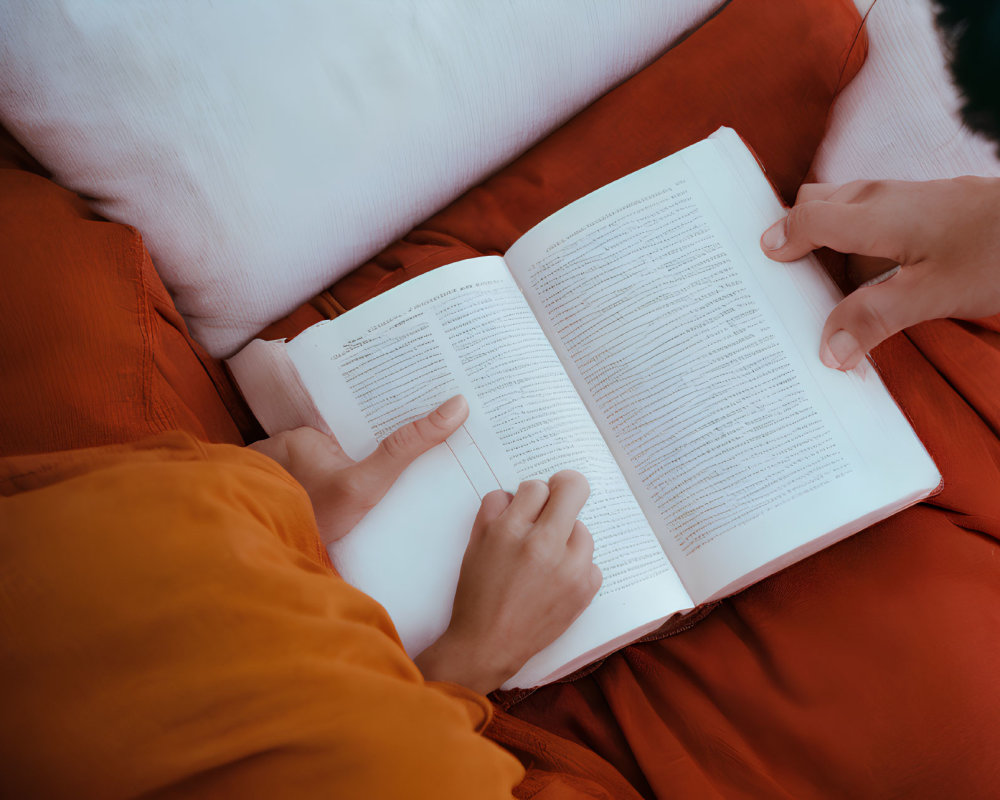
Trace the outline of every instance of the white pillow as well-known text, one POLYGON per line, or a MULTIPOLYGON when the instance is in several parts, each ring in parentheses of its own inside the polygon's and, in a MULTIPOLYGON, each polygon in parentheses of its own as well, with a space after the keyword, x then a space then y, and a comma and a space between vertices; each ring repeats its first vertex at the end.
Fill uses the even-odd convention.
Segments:
POLYGON ((257 332, 383 248, 640 67, 722 4, 722 0, 543 0, 457 0, 145 2, 94 0, 8 0, 0 5, 0 113, 3 123, 65 186, 91 197, 99 214, 137 226, 193 334, 216 356, 228 355, 257 332))
MULTIPOLYGON (((942 45, 934 25, 930 0, 876 0, 867 18, 870 49, 865 64, 834 104, 830 124, 813 166, 818 181, 841 183, 860 178, 873 179, 927 180, 968 174, 1000 176, 1000 163, 996 156, 996 146, 962 126, 958 112, 960 101, 947 70, 942 45)), ((855 0, 862 14, 872 0, 855 0)))

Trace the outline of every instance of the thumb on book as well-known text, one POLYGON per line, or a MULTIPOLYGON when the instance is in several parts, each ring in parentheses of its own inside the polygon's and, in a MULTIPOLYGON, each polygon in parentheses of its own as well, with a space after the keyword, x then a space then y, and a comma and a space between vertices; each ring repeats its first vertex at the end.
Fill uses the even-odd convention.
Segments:
POLYGON ((369 498, 373 504, 388 490, 399 476, 415 459, 435 446, 442 443, 464 423, 469 413, 468 403, 462 395, 455 395, 426 416, 409 423, 394 431, 381 442, 373 453, 357 463, 353 469, 361 474, 362 480, 370 489, 369 498))
POLYGON ((784 217, 773 224, 761 235, 760 247, 768 257, 781 262, 794 261, 821 247, 828 247, 845 254, 857 254, 891 259, 896 262, 901 260, 901 242, 886 220, 886 212, 881 209, 873 209, 859 202, 852 202, 852 197, 857 191, 854 184, 838 187, 825 184, 803 185, 795 205, 784 217), (850 195, 837 201, 832 193, 845 189, 850 195))
POLYGON ((863 285, 845 297, 829 315, 821 336, 820 359, 826 366, 845 371, 854 368, 870 350, 895 333, 918 322, 947 315, 947 311, 937 308, 938 293, 927 291, 919 268, 897 268, 863 285))

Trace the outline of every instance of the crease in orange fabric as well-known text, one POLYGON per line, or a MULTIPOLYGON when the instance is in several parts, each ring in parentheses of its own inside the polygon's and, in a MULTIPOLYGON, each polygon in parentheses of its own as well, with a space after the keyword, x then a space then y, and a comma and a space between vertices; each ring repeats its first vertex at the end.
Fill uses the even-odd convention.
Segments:
POLYGON ((269 458, 242 448, 198 442, 186 434, 172 433, 136 444, 0 460, 0 554, 4 577, 0 608, 0 761, 4 762, 3 793, 13 796, 102 796, 423 797, 432 798, 507 797, 523 772, 515 759, 477 733, 491 718, 487 699, 456 686, 426 683, 406 656, 383 608, 335 576, 324 563, 308 497, 294 480, 269 458))

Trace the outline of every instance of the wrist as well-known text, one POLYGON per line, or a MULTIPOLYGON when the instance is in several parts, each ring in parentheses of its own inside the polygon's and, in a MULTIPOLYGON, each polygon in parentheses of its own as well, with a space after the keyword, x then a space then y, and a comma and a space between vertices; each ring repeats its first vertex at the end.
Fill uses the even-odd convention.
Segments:
POLYGON ((502 666, 499 662, 484 655, 449 629, 440 638, 413 659, 427 681, 447 681, 458 684, 484 695, 500 687, 517 670, 502 666))

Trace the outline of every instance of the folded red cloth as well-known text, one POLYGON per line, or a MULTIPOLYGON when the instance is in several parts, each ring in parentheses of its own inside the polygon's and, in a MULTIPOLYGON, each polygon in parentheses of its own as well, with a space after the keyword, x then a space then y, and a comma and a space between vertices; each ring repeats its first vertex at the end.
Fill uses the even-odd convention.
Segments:
POLYGON ((3 291, 0 295, 0 323, 3 342, 0 352, 0 455, 44 452, 136 440, 161 431, 180 428, 204 440, 242 444, 241 427, 251 433, 258 430, 219 362, 212 360, 190 336, 152 264, 138 232, 129 226, 105 221, 90 211, 82 198, 50 181, 42 169, 6 131, 0 130, 0 239, 3 243, 3 291))

